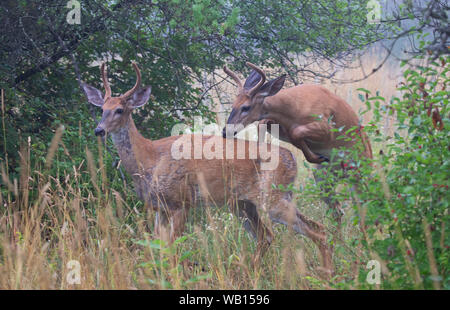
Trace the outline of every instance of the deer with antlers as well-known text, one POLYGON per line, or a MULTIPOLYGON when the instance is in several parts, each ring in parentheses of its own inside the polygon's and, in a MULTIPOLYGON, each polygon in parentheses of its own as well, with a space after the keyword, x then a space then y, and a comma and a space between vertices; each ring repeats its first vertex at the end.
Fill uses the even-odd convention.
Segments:
MULTIPOLYGON (((223 71, 234 80, 238 87, 238 94, 235 99, 227 123, 223 131, 223 137, 232 137, 238 133, 236 124, 241 124, 240 129, 258 120, 260 127, 265 128, 264 125, 279 124, 279 139, 292 144, 302 151, 307 161, 316 164, 314 171, 314 176, 318 184, 323 184, 324 175, 329 166, 322 165, 324 161, 334 163, 347 157, 350 149, 356 150, 359 157, 372 158, 372 151, 367 135, 359 130, 360 126, 357 115, 346 102, 320 85, 301 85, 281 90, 284 85, 286 74, 266 82, 266 76, 263 70, 254 64, 247 62, 247 66, 254 69, 243 84, 236 74, 225 66, 223 71), (331 156, 334 149, 341 150, 339 158, 331 156), (358 135, 347 134, 352 128, 356 128, 358 135)), ((343 214, 339 204, 333 198, 333 190, 325 186, 323 199, 333 210, 333 214, 339 225, 343 214)), ((331 165, 331 173, 337 175, 338 165, 331 165)), ((263 142, 265 132, 260 130, 259 140, 263 142)), ((270 126, 266 129, 270 132, 270 126)), ((345 163, 345 167, 349 164, 345 163)))
POLYGON ((173 136, 154 141, 145 138, 138 132, 132 117, 133 110, 142 106, 149 100, 151 87, 140 88, 141 76, 138 66, 133 63, 137 78, 135 86, 124 94, 117 97, 112 96, 105 69, 105 63, 100 67, 105 93, 85 83, 82 86, 90 103, 103 109, 102 117, 95 131, 95 135, 100 136, 110 134, 126 171, 132 176, 135 189, 139 198, 144 201, 146 207, 156 210, 155 235, 166 240, 172 241, 183 232, 188 208, 210 203, 230 206, 232 212, 243 219, 244 227, 257 241, 257 249, 254 256, 255 262, 266 251, 273 238, 273 232, 261 220, 262 211, 274 222, 286 225, 295 231, 306 236, 318 245, 323 261, 323 268, 328 271, 332 270, 331 251, 327 244, 326 234, 323 226, 304 216, 291 201, 291 193, 283 192, 272 184, 287 186, 295 180, 297 173, 296 161, 291 152, 283 148, 279 148, 278 157, 278 164, 274 170, 262 170, 262 164, 266 159, 259 157, 250 160, 249 149, 258 143, 235 139, 234 144, 240 141, 245 143, 245 157, 238 156, 236 146, 230 157, 223 148, 223 159, 195 159, 193 155, 189 158, 176 159, 173 155, 173 146, 181 137, 192 142, 200 141, 201 146, 213 144, 217 147, 230 141, 219 136, 192 135, 173 136))

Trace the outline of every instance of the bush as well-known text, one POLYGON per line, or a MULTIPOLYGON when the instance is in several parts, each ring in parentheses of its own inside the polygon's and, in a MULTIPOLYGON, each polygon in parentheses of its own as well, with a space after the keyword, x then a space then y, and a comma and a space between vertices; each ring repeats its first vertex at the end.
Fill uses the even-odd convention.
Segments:
MULTIPOLYGON (((404 81, 398 89, 402 95, 391 99, 388 105, 378 93, 374 97, 369 90, 359 89, 362 93, 360 97, 367 107, 367 111, 373 112, 374 118, 363 130, 371 136, 371 141, 380 147, 379 154, 375 154, 374 160, 365 162, 360 161, 356 163, 357 169, 347 171, 348 176, 341 179, 324 181, 336 185, 336 181, 343 186, 335 198, 342 203, 350 196, 349 185, 358 186, 360 190, 351 192, 355 214, 351 225, 360 228, 360 232, 355 234, 345 243, 335 242, 337 255, 341 251, 350 248, 354 251, 362 251, 363 256, 354 256, 354 259, 363 261, 359 268, 358 282, 363 289, 373 287, 365 281, 368 273, 366 263, 373 259, 380 263, 382 274, 381 287, 387 289, 450 289, 449 260, 449 244, 448 229, 449 219, 448 208, 450 199, 449 182, 450 161, 449 108, 448 75, 450 58, 441 57, 438 61, 431 62, 425 66, 417 66, 404 70, 404 81), (384 117, 392 117, 396 120, 394 136, 387 136, 381 133, 381 122, 384 117)), ((318 197, 317 186, 308 186, 301 192, 318 197)), ((338 267, 338 272, 349 271, 338 267)))

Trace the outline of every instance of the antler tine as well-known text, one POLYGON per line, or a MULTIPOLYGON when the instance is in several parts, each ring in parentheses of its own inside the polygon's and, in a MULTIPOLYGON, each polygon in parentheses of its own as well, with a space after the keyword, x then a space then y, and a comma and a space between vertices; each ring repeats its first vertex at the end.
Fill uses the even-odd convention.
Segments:
POLYGON ((125 93, 125 94, 121 96, 124 98, 126 98, 133 94, 140 86, 141 80, 141 74, 139 69, 136 63, 134 62, 132 62, 132 64, 137 76, 137 79, 135 84, 133 88, 125 93))
POLYGON ((108 81, 106 69, 106 65, 104 61, 101 66, 101 73, 104 89, 105 87, 105 94, 104 99, 111 97, 111 89, 108 81))
POLYGON ((266 80, 266 76, 262 69, 252 63, 248 62, 246 62, 246 65, 250 67, 260 74, 261 78, 257 85, 254 86, 248 93, 251 95, 255 92, 264 84, 266 80))
POLYGON ((237 84, 239 89, 243 89, 243 85, 241 81, 235 73, 229 69, 227 68, 229 67, 225 66, 223 68, 224 72, 234 80, 237 84))

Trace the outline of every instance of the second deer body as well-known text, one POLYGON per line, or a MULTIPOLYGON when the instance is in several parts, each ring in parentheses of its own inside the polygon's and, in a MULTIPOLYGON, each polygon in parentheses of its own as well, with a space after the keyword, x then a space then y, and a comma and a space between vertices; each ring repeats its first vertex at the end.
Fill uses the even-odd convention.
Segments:
MULTIPOLYGON (((333 214, 338 223, 338 230, 340 225, 343 213, 339 203, 334 197, 334 181, 328 186, 324 186, 324 176, 329 168, 333 177, 337 178, 341 169, 340 161, 343 167, 354 164, 353 151, 358 159, 371 158, 372 154, 370 142, 366 134, 360 130, 360 125, 358 117, 349 104, 320 85, 310 84, 300 85, 282 90, 286 76, 284 75, 266 82, 266 76, 263 70, 251 63, 247 63, 253 70, 243 84, 235 73, 224 67, 225 73, 232 77, 238 86, 238 94, 234 100, 233 107, 223 132, 224 137, 236 135, 237 131, 258 120, 261 124, 278 124, 280 135, 276 138, 292 144, 303 152, 306 160, 315 164, 314 175, 317 183, 321 185, 323 193, 322 199, 333 209, 333 214), (333 156, 334 151, 338 151, 340 156, 333 156), (326 165, 321 164, 325 161, 330 163, 326 165)), ((260 140, 264 140, 264 135, 259 135, 260 140)))

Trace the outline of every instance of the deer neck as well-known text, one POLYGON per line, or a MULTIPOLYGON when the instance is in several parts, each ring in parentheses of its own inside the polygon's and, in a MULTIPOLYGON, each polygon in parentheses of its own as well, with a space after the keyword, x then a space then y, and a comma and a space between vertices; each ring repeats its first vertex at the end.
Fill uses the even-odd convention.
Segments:
POLYGON ((287 129, 290 128, 290 121, 291 115, 284 105, 274 96, 269 98, 266 98, 263 104, 262 114, 261 118, 266 119, 271 119, 274 123, 284 127, 287 129))
POLYGON ((143 137, 138 131, 131 116, 131 114, 125 126, 113 133, 111 133, 112 139, 117 150, 121 160, 121 164, 130 175, 143 175, 143 170, 147 169, 148 153, 147 151, 147 156, 142 156, 144 147, 146 150, 150 145, 151 141, 143 137))

